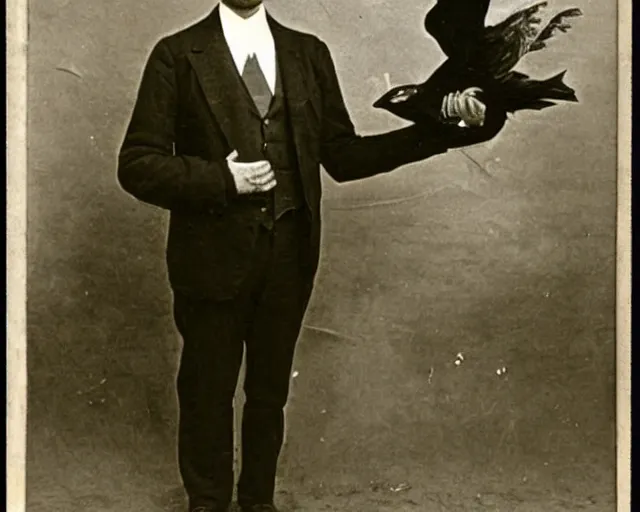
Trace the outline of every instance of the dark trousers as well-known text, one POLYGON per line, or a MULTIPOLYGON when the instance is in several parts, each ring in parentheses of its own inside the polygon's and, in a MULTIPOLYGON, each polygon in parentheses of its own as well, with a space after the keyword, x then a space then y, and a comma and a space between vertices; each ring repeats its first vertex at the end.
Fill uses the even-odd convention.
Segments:
POLYGON ((242 470, 238 485, 238 500, 242 506, 273 502, 277 461, 283 441, 284 423, 283 409, 287 401, 294 350, 312 288, 312 279, 302 271, 300 247, 308 222, 303 213, 292 211, 282 215, 271 231, 259 226, 252 257, 253 265, 236 298, 224 301, 196 299, 176 294, 174 304, 175 322, 184 341, 177 383, 180 413, 178 446, 180 471, 191 506, 214 505, 225 507, 231 500, 233 488, 233 400, 245 345, 246 349, 245 402, 242 427, 242 470))

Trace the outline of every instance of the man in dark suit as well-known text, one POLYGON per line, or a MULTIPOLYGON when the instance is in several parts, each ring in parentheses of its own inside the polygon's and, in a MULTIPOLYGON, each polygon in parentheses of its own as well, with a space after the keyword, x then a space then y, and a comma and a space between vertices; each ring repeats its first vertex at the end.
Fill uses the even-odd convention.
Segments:
POLYGON ((482 124, 485 107, 475 99, 454 91, 443 100, 443 117, 467 122, 467 129, 453 123, 430 127, 412 126, 376 136, 358 137, 346 109, 329 49, 319 38, 283 27, 266 13, 261 0, 225 0, 204 20, 159 42, 153 50, 145 68, 132 117, 120 152, 118 178, 123 188, 140 200, 171 211, 167 248, 168 275, 174 295, 175 322, 184 342, 177 382, 179 405, 179 464, 191 512, 225 511, 231 501, 233 486, 233 398, 245 345, 246 349, 245 405, 242 428, 242 470, 238 484, 238 500, 244 512, 276 511, 273 501, 277 461, 283 440, 284 416, 295 346, 311 292, 319 258, 321 185, 320 163, 337 182, 366 178, 462 146, 490 139, 501 129, 504 120, 482 124))

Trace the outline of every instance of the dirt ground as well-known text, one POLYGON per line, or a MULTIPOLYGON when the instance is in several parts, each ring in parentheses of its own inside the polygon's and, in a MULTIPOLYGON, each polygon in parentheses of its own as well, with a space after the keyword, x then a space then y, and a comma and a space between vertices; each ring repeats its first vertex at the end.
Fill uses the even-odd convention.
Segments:
MULTIPOLYGON (((567 80, 576 87, 581 103, 515 117, 496 141, 467 151, 491 176, 458 151, 410 166, 393 174, 341 187, 325 181, 323 261, 298 347, 276 498, 284 511, 386 511, 605 512, 615 510, 615 239, 616 161, 615 6, 609 2, 575 1, 586 12, 572 33, 563 37, 545 54, 526 60, 524 70, 543 76, 569 67, 567 80)), ((171 320, 171 298, 164 272, 165 214, 127 198, 115 183, 115 158, 149 46, 163 32, 207 13, 211 2, 51 0, 31 3, 30 80, 28 350, 29 365, 28 512, 185 511, 176 465, 174 384, 180 342, 171 320)), ((393 82, 413 81, 436 65, 440 56, 417 22, 430 3, 416 0, 399 9, 380 1, 326 2, 272 0, 269 4, 282 21, 318 32, 332 47, 350 109, 362 133, 390 130, 398 124, 369 105, 385 89, 383 71, 391 70, 393 82), (354 50, 354 33, 362 34, 365 44, 354 50)), ((512 4, 495 0, 498 14, 512 4)))

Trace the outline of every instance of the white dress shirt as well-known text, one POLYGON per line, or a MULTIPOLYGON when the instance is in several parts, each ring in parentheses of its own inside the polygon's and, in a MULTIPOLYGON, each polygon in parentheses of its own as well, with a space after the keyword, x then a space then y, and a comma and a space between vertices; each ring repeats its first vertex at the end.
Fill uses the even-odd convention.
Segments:
POLYGON ((269 26, 264 5, 260 6, 259 10, 249 18, 245 19, 238 15, 221 1, 219 10, 223 33, 238 71, 241 76, 248 57, 255 54, 272 93, 275 93, 276 79, 276 56, 274 39, 269 26))

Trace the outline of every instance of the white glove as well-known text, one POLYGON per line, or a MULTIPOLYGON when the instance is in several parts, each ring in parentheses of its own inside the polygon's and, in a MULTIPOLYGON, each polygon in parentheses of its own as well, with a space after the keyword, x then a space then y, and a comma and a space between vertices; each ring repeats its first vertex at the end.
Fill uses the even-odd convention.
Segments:
POLYGON ((441 110, 441 115, 445 120, 460 121, 462 126, 483 126, 485 119, 486 105, 476 97, 477 92, 482 92, 481 88, 473 87, 465 90, 461 93, 458 91, 446 95, 443 99, 441 110))
POLYGON ((247 163, 241 162, 237 162, 238 152, 234 150, 226 159, 230 171, 233 177, 238 194, 246 194, 263 192, 267 192, 276 186, 275 174, 269 162, 265 160, 247 163))

